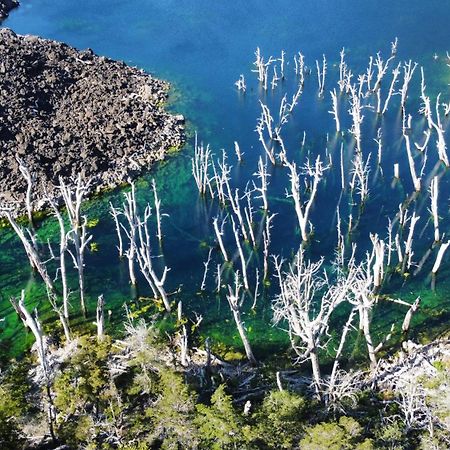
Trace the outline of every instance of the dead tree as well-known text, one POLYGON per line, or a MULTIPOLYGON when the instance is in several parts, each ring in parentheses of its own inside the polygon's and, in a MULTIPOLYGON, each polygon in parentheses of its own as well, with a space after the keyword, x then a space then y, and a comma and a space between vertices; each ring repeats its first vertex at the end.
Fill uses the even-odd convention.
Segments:
POLYGON ((402 266, 402 274, 405 274, 406 269, 410 269, 412 265, 413 247, 413 239, 415 227, 421 216, 417 216, 414 211, 413 214, 409 219, 405 219, 404 225, 409 220, 409 229, 407 239, 404 244, 405 245, 404 252, 404 256, 402 266))
POLYGON ((234 141, 234 145, 235 153, 239 162, 242 162, 243 158, 243 154, 244 154, 240 149, 240 147, 237 141, 234 141))
POLYGON ((304 55, 300 52, 298 52, 298 56, 294 56, 295 74, 298 75, 299 79, 299 88, 303 88, 305 77, 305 68, 304 55))
POLYGON ((280 63, 280 71, 281 79, 284 80, 285 78, 285 70, 284 72, 285 66, 285 57, 286 53, 283 49, 281 52, 281 56, 278 60, 280 63))
POLYGON ((345 48, 343 48, 340 52, 339 76, 339 80, 338 83, 340 90, 341 93, 344 92, 345 84, 345 76, 347 69, 347 65, 344 60, 345 58, 345 48))
POLYGON ((328 112, 334 116, 334 118, 336 126, 336 132, 339 133, 340 131, 340 123, 338 113, 338 101, 337 96, 336 89, 332 89, 334 90, 330 92, 332 99, 332 110, 328 112))
POLYGON ((327 384, 326 392, 327 396, 327 402, 330 402, 334 394, 335 387, 338 376, 339 366, 339 360, 342 354, 347 337, 349 332, 353 327, 352 323, 354 319, 356 312, 356 308, 352 308, 352 309, 342 331, 341 338, 335 356, 331 374, 329 380, 327 384))
POLYGON ((55 293, 56 291, 53 282, 48 273, 45 263, 41 259, 32 242, 32 239, 27 237, 22 227, 17 222, 14 217, 14 209, 6 205, 0 205, 0 214, 6 217, 16 234, 19 238, 24 248, 32 268, 37 270, 44 282, 49 292, 55 293))
POLYGON ((254 190, 259 191, 261 195, 255 198, 261 198, 263 203, 263 208, 266 212, 268 209, 268 205, 267 192, 268 182, 267 178, 270 176, 267 172, 267 164, 264 164, 260 155, 258 162, 258 171, 254 174, 259 178, 261 182, 261 186, 257 187, 253 182, 254 190))
POLYGON ((246 333, 243 321, 242 321, 240 309, 240 290, 242 286, 239 279, 239 271, 236 271, 235 277, 234 288, 228 284, 228 290, 227 299, 235 322, 246 353, 247 358, 252 365, 256 365, 257 363, 256 359, 253 353, 248 339, 246 333))
POLYGON ((304 202, 301 201, 300 186, 300 180, 296 165, 295 163, 285 162, 290 171, 290 182, 291 186, 290 193, 288 196, 293 198, 302 238, 303 242, 307 242, 309 233, 308 230, 310 210, 317 194, 317 189, 320 181, 323 177, 324 171, 328 168, 323 165, 319 155, 316 159, 314 166, 310 165, 308 160, 303 169, 303 173, 311 179, 309 184, 310 194, 308 201, 304 202))
POLYGON ((213 225, 216 236, 223 256, 225 261, 228 262, 229 260, 228 255, 225 248, 222 237, 224 234, 224 227, 226 220, 226 219, 222 220, 221 226, 219 231, 218 221, 218 217, 213 218, 213 225))
POLYGON ((271 87, 273 91, 277 86, 278 84, 277 82, 282 79, 279 77, 276 68, 277 70, 277 66, 275 64, 273 67, 273 75, 271 83, 271 87))
POLYGON ((318 81, 319 90, 318 91, 318 95, 319 97, 323 96, 324 89, 325 85, 325 79, 327 67, 327 64, 325 55, 323 53, 322 63, 322 67, 320 67, 318 60, 316 60, 316 64, 318 81))
POLYGON ((369 193, 368 184, 369 184, 370 162, 371 153, 370 152, 365 162, 363 158, 362 153, 356 152, 352 161, 352 167, 351 172, 352 178, 350 182, 350 187, 351 191, 356 190, 360 197, 361 206, 363 205, 368 197, 369 193))
MULTIPOLYGON (((263 147, 266 154, 273 165, 277 164, 276 163, 273 146, 272 143, 267 144, 264 135, 264 130, 267 126, 266 124, 265 126, 264 114, 262 114, 262 116, 258 119, 257 124, 255 131, 258 133, 259 139, 263 147)), ((270 133, 272 133, 272 132, 271 128, 269 134, 270 139, 272 139, 272 137, 270 133)))
POLYGON ((398 39, 396 36, 393 42, 391 42, 391 54, 392 56, 396 55, 397 51, 398 43, 398 39))
POLYGON ((69 253, 72 257, 73 263, 78 272, 78 276, 80 296, 80 302, 83 314, 85 316, 87 315, 87 311, 85 299, 85 280, 84 276, 85 258, 85 252, 89 244, 92 239, 92 235, 89 235, 87 231, 87 220, 86 216, 82 216, 82 223, 76 230, 72 228, 67 235, 69 240, 73 241, 74 247, 74 251, 68 248, 69 253))
POLYGON ((80 303, 84 316, 87 312, 85 299, 84 276, 84 252, 92 237, 88 235, 86 227, 87 220, 86 217, 81 215, 81 205, 86 196, 89 191, 91 182, 89 181, 83 181, 80 174, 77 179, 75 184, 66 184, 62 177, 59 177, 59 184, 58 188, 60 191, 66 207, 68 217, 71 227, 68 236, 72 240, 74 249, 71 253, 75 266, 78 271, 78 276, 80 295, 80 303))
POLYGON ((244 195, 247 200, 247 204, 244 208, 244 213, 246 220, 248 230, 251 240, 253 247, 256 248, 257 244, 254 231, 253 228, 253 214, 254 212, 251 200, 251 196, 252 192, 248 190, 248 185, 247 185, 245 190, 245 194, 244 195))
POLYGON ((150 235, 148 227, 148 223, 151 216, 151 209, 149 205, 147 205, 142 219, 138 218, 138 231, 137 250, 136 252, 137 258, 141 272, 147 281, 156 298, 160 298, 167 312, 171 311, 170 303, 164 286, 167 274, 170 269, 166 265, 164 268, 161 277, 158 277, 155 271, 152 252, 151 250, 150 235))
POLYGON ((401 99, 401 106, 404 111, 405 108, 408 91, 409 84, 411 80, 415 70, 417 66, 417 63, 412 64, 412 63, 411 59, 406 63, 404 63, 403 68, 404 74, 404 78, 402 87, 400 91, 401 99))
POLYGON ((431 182, 430 187, 430 193, 431 207, 430 212, 431 210, 433 220, 434 228, 434 239, 435 243, 440 241, 439 223, 438 206, 438 196, 439 190, 438 186, 439 178, 438 176, 434 176, 431 182))
POLYGON ((410 171, 411 177, 413 182, 414 188, 416 192, 420 192, 421 188, 421 181, 420 177, 417 176, 414 160, 412 155, 411 146, 409 135, 405 132, 403 132, 403 136, 406 144, 406 148, 408 160, 410 171))
POLYGON ((127 228, 122 223, 121 225, 128 239, 128 249, 124 252, 128 260, 128 265, 130 282, 132 286, 136 286, 136 278, 134 265, 136 257, 138 225, 137 206, 135 191, 135 184, 131 182, 131 191, 124 194, 125 196, 125 201, 123 204, 123 214, 127 221, 127 228))
POLYGON ((432 125, 436 132, 438 136, 438 141, 437 139, 436 146, 438 151, 439 159, 444 163, 446 167, 450 166, 446 150, 446 144, 444 136, 444 129, 441 121, 439 109, 440 103, 440 93, 439 93, 436 100, 436 117, 437 117, 436 121, 432 121, 432 125))
POLYGON ((246 262, 242 247, 240 240, 239 231, 232 216, 231 215, 232 226, 236 244, 241 263, 243 282, 244 280, 244 286, 247 291, 249 290, 249 284, 247 274, 247 269, 246 262))
POLYGON ((446 243, 442 243, 439 248, 437 256, 434 264, 432 270, 432 274, 435 275, 439 269, 440 266, 444 255, 446 251, 450 244, 450 240, 449 239, 446 243))
POLYGON ((214 176, 215 186, 219 200, 222 205, 225 205, 227 201, 227 193, 229 190, 229 184, 231 168, 227 163, 227 156, 225 150, 223 150, 222 155, 222 160, 218 160, 217 164, 220 170, 220 173, 217 169, 216 166, 212 160, 212 165, 214 176))
POLYGON ((239 189, 235 189, 234 194, 231 193, 230 186, 231 185, 227 184, 228 196, 229 201, 233 211, 238 220, 241 231, 243 235, 245 241, 248 241, 248 236, 243 217, 241 209, 239 193, 239 189))
POLYGON ((372 243, 372 253, 374 257, 373 272, 373 281, 374 289, 377 290, 382 286, 384 277, 384 264, 385 248, 385 244, 383 240, 379 239, 378 234, 370 234, 370 238, 372 243))
POLYGON ((157 232, 156 234, 160 242, 162 241, 162 237, 161 220, 162 216, 167 216, 167 214, 161 214, 161 201, 158 196, 156 185, 156 183, 154 179, 152 179, 152 188, 154 196, 154 200, 156 215, 157 228, 157 232))
POLYGON ((350 132, 353 136, 356 142, 356 148, 358 152, 362 153, 361 144, 361 125, 365 116, 361 114, 362 110, 362 107, 361 103, 360 98, 356 93, 354 88, 350 88, 351 96, 351 107, 349 111, 352 118, 352 126, 350 132))
POLYGON ((256 72, 258 75, 258 79, 261 85, 263 86, 264 90, 267 90, 268 76, 268 71, 271 64, 275 61, 271 55, 266 63, 261 55, 259 47, 256 48, 255 55, 256 59, 254 63, 253 63, 256 67, 256 69, 253 69, 252 72, 256 72))
POLYGON ((398 77, 400 73, 400 68, 401 64, 399 63, 396 68, 392 71, 393 78, 392 78, 388 93, 381 113, 384 115, 386 112, 388 108, 389 103, 393 94, 394 94, 395 88, 396 85, 398 81, 398 77))
POLYGON ((42 326, 38 318, 37 309, 32 316, 25 306, 25 294, 22 289, 20 301, 12 297, 10 300, 15 310, 21 319, 24 325, 31 330, 35 338, 39 361, 44 376, 48 405, 48 412, 49 428, 52 439, 55 440, 54 428, 55 414, 51 390, 51 379, 50 368, 48 363, 46 338, 43 333, 42 326))
POLYGON ((67 280, 66 257, 66 253, 68 250, 68 235, 69 233, 66 228, 62 214, 58 208, 58 206, 54 200, 47 194, 46 200, 50 205, 57 220, 59 225, 60 240, 59 249, 59 273, 61 280, 62 286, 63 306, 64 316, 67 321, 69 320, 69 296, 70 294, 67 280))
POLYGON ((348 284, 348 294, 345 299, 358 311, 359 319, 359 329, 363 334, 366 343, 371 369, 375 370, 378 362, 376 355, 383 347, 386 342, 390 339, 393 328, 392 325, 391 330, 379 344, 375 346, 370 332, 373 308, 380 298, 377 292, 378 288, 375 285, 375 278, 377 275, 376 263, 377 265, 376 250, 374 250, 366 255, 366 259, 357 265, 353 254, 347 264, 347 272, 353 274, 348 284))
POLYGON ((274 322, 278 324, 286 320, 288 326, 288 331, 292 347, 298 356, 299 362, 310 361, 312 368, 314 385, 317 396, 321 398, 322 384, 322 378, 319 361, 318 352, 323 345, 322 341, 327 331, 331 315, 337 306, 345 300, 347 294, 350 277, 337 280, 335 284, 331 283, 325 271, 322 272, 323 258, 317 262, 313 263, 305 258, 303 250, 299 250, 293 263, 286 272, 282 271, 283 261, 276 257, 273 259, 280 286, 280 293, 275 298, 272 305, 274 313, 274 322))
POLYGON ((98 340, 99 340, 103 339, 104 333, 104 306, 105 304, 103 295, 99 295, 98 298, 96 312, 96 318, 97 336, 98 340))
POLYGON ((413 315, 417 310, 419 306, 421 300, 420 296, 419 298, 418 296, 412 305, 411 304, 405 316, 404 320, 402 324, 402 331, 403 333, 407 333, 410 327, 411 320, 413 315))
POLYGON ((271 223, 277 213, 273 213, 275 214, 268 215, 265 220, 265 226, 263 232, 263 280, 268 280, 269 257, 269 249, 271 241, 271 231, 272 227, 271 223))
POLYGON ((213 198, 213 193, 211 188, 209 174, 209 169, 211 162, 211 151, 208 144, 205 148, 202 144, 198 145, 197 138, 197 134, 195 135, 194 156, 191 161, 192 167, 192 172, 199 192, 202 196, 206 195, 208 188, 213 198))
POLYGON ((241 90, 244 94, 246 91, 246 86, 245 79, 243 74, 242 73, 239 77, 239 78, 235 83, 235 85, 240 92, 241 90))
POLYGON ((366 74, 365 78, 367 85, 367 91, 369 91, 369 93, 372 89, 371 86, 371 82, 374 74, 373 65, 373 56, 370 56, 369 59, 369 64, 367 69, 366 70, 366 74))
POLYGON ((374 140, 374 141, 377 145, 377 163, 380 167, 381 163, 382 157, 382 129, 380 128, 378 128, 377 133, 377 138, 372 139, 374 140))
POLYGON ((120 223, 119 221, 120 211, 112 205, 111 201, 109 204, 110 206, 110 213, 113 218, 115 225, 116 232, 118 239, 118 245, 117 247, 119 255, 119 258, 123 258, 124 254, 123 246, 123 242, 120 223))
POLYGON ((386 60, 385 64, 378 52, 375 62, 375 66, 377 67, 377 77, 373 89, 377 96, 377 106, 376 111, 378 115, 382 112, 381 107, 381 85, 383 78, 385 75, 389 66, 390 61, 395 57, 392 56, 386 60))
POLYGON ((209 265, 211 260, 211 256, 213 248, 210 248, 208 253, 208 257, 206 261, 206 262, 203 263, 204 267, 205 267, 201 285, 200 290, 203 291, 206 289, 206 282, 208 271, 209 265))

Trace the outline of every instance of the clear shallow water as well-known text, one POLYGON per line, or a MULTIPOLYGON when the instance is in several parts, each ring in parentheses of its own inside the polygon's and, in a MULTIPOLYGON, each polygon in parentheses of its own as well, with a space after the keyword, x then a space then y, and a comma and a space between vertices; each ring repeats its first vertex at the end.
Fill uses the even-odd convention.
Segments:
MULTIPOLYGON (((283 89, 292 92, 296 88, 291 56, 301 49, 309 66, 325 52, 329 65, 326 86, 335 85, 340 48, 347 47, 347 61, 355 73, 365 68, 369 56, 380 50, 386 55, 395 36, 399 39, 398 61, 411 58, 424 66, 429 92, 443 91, 443 100, 449 101, 450 70, 445 65, 445 52, 449 47, 448 25, 450 10, 448 2, 436 1, 361 2, 345 1, 247 1, 217 4, 201 1, 188 5, 177 2, 132 1, 128 3, 112 1, 24 1, 4 24, 20 34, 34 34, 66 42, 79 48, 91 47, 97 53, 141 67, 172 82, 174 87, 170 107, 187 115, 190 130, 197 129, 201 139, 210 143, 217 156, 226 147, 233 167, 233 186, 243 188, 254 172, 261 149, 254 128, 260 112, 258 99, 262 99, 276 112, 282 96, 281 89, 261 94, 255 75, 251 73, 254 50, 258 45, 266 56, 278 56, 283 48, 290 60, 283 89), (244 97, 233 86, 240 73, 245 74, 249 89, 244 97), (232 151, 236 139, 245 153, 245 163, 238 165, 232 151)), ((171 216, 163 221, 164 240, 162 251, 169 268, 168 291, 182 290, 178 296, 190 309, 204 313, 203 333, 228 344, 239 343, 224 294, 221 299, 210 293, 199 295, 199 290, 209 246, 214 244, 211 221, 218 211, 217 203, 199 198, 191 173, 191 150, 188 146, 181 154, 168 160, 136 184, 141 205, 152 199, 149 180, 155 176, 163 204, 163 211, 171 216)), ((388 217, 393 217, 399 204, 412 189, 399 131, 400 121, 397 102, 382 120, 367 112, 363 127, 365 152, 374 151, 374 130, 382 126, 385 143, 383 161, 384 179, 374 165, 371 174, 370 196, 353 239, 359 242, 360 251, 366 250, 369 232, 384 232, 388 217), (401 162, 402 183, 391 184, 393 162, 401 162)), ((99 218, 99 224, 91 230, 100 250, 88 256, 86 273, 90 299, 103 292, 118 321, 121 314, 119 306, 131 298, 126 264, 118 262, 113 227, 106 206, 110 200, 118 206, 122 201, 122 192, 116 191, 88 203, 88 216, 99 218)), ((324 154, 326 147, 337 161, 340 142, 333 139, 333 120, 329 113, 329 95, 318 101, 315 71, 306 81, 305 92, 284 133, 289 157, 303 163, 307 155, 324 154), (302 150, 300 144, 304 129, 307 133, 307 145, 302 150), (327 144, 326 133, 332 138, 327 144)), ((2 344, 6 351, 18 351, 29 337, 24 334, 9 306, 8 298, 27 286, 28 297, 40 302, 40 309, 46 308, 42 287, 32 279, 22 250, 10 231, 2 231, 1 242, 0 288, 2 295, 0 317, 6 316, 2 344)), ((410 300, 420 293, 424 299, 422 312, 415 319, 419 325, 426 323, 438 328, 448 319, 450 283, 446 283, 446 269, 439 273, 436 295, 430 291, 427 272, 403 285, 403 280, 394 278, 386 289, 410 300)), ((313 258, 333 254, 335 243, 335 209, 341 193, 339 171, 333 170, 321 186, 312 217, 315 228, 315 239, 308 251, 313 258)), ((276 212, 272 252, 290 256, 300 243, 293 207, 285 198, 284 192, 288 182, 286 169, 274 168, 271 173, 269 194, 271 211, 276 212)), ((288 345, 285 335, 270 326, 270 304, 261 300, 256 316, 248 312, 245 317, 250 339, 261 353, 288 345)), ((443 219, 441 230, 448 231, 448 175, 441 179, 440 213, 443 219)), ((426 189, 415 204, 422 217, 421 230, 428 220, 426 189)), ((390 317, 398 317, 398 310, 380 307, 381 325, 390 317)), ((44 224, 40 232, 44 242, 56 228, 50 220, 44 224)), ((418 100, 412 96, 407 104, 417 120, 418 100)), ((419 242, 425 248, 430 245, 431 224, 419 242)), ((342 216, 348 216, 348 199, 342 203, 342 216)), ((215 287, 212 273, 208 281, 208 292, 215 287)), ((350 122, 342 117, 342 128, 349 128, 350 122)), ((351 139, 346 135, 345 141, 351 154, 351 139)), ((228 245, 234 249, 232 235, 228 233, 228 245)), ((142 285, 139 293, 145 296, 150 292, 142 285)), ((431 172, 435 161, 429 160, 427 173, 431 172)), ((347 109, 346 99, 341 99, 342 112, 347 109)), ((220 255, 214 251, 214 264, 220 261, 220 255)))

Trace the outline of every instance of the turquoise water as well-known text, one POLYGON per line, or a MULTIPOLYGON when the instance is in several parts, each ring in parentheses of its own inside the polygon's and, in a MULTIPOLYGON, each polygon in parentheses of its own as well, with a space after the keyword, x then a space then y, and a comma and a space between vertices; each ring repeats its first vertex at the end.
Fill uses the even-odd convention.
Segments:
MULTIPOLYGON (((346 144, 346 158, 350 158, 352 142, 347 132, 343 138, 335 136, 328 89, 336 85, 340 48, 346 47, 346 59, 355 74, 365 70, 369 56, 379 51, 389 56, 391 40, 399 38, 397 61, 412 59, 424 66, 429 95, 442 91, 442 101, 449 101, 450 69, 446 66, 445 53, 449 46, 448 25, 450 17, 448 1, 301 1, 238 1, 229 3, 153 1, 24 1, 3 24, 20 34, 33 34, 66 42, 78 48, 90 47, 97 53, 135 65, 170 81, 173 86, 169 107, 186 115, 191 139, 184 150, 161 165, 137 183, 140 205, 153 200, 149 180, 156 179, 167 218, 163 219, 164 238, 161 251, 168 267, 167 291, 178 293, 170 298, 174 301, 181 299, 188 309, 203 313, 202 335, 240 346, 223 289, 220 297, 213 293, 215 282, 212 271, 208 277, 206 293, 198 293, 210 245, 215 247, 211 218, 224 213, 216 202, 199 197, 191 174, 192 130, 220 156, 222 147, 227 149, 232 167, 232 185, 242 189, 253 176, 258 158, 263 152, 254 129, 260 112, 259 98, 275 112, 285 92, 294 93, 296 85, 292 56, 301 50, 312 69, 299 105, 283 131, 289 158, 303 164, 307 158, 330 153, 337 163, 341 140, 346 144), (277 89, 262 93, 251 66, 257 45, 265 56, 278 56, 285 49, 289 62, 286 79, 277 89), (318 99, 314 62, 327 54, 329 68, 324 99, 318 99), (249 90, 244 96, 235 90, 234 83, 242 72, 245 76, 249 90), (238 164, 233 152, 233 141, 238 141, 245 154, 243 164, 238 164), (307 134, 305 147, 300 146, 304 130, 307 134)), ((379 118, 368 110, 363 123, 363 148, 366 156, 372 150, 370 195, 351 240, 358 243, 360 255, 367 249, 369 232, 385 233, 388 217, 393 218, 405 195, 413 191, 400 132, 401 122, 397 97, 385 117, 379 118), (373 139, 379 126, 383 131, 384 146, 382 172, 376 167, 376 148, 373 139), (400 162, 402 182, 392 183, 393 162, 400 162)), ((107 208, 109 200, 118 206, 122 201, 122 192, 117 190, 89 203, 85 208, 89 216, 100 220, 92 230, 99 251, 88 254, 86 272, 91 309, 97 295, 103 293, 116 321, 121 321, 123 302, 133 304, 134 293, 130 291, 126 263, 117 258, 115 233, 107 208)), ((32 278, 22 250, 10 231, 3 229, 1 236, 0 290, 1 294, 0 317, 4 317, 2 345, 4 352, 16 353, 30 337, 24 334, 9 306, 8 298, 24 289, 44 313, 47 307, 40 283, 32 278)), ((416 333, 439 333, 448 319, 450 308, 447 257, 438 276, 436 293, 431 292, 429 275, 433 257, 417 277, 393 276, 385 289, 409 301, 420 293, 424 299, 422 312, 415 317, 416 333)), ((271 252, 289 257, 298 249, 300 238, 293 206, 284 196, 288 181, 286 168, 270 168, 269 209, 275 213, 271 252)), ((314 260, 323 255, 330 259, 336 246, 335 209, 341 195, 339 170, 334 168, 321 185, 311 218, 315 228, 314 239, 307 251, 314 260)), ((250 339, 260 354, 288 346, 286 336, 270 325, 270 299, 276 291, 276 286, 266 286, 254 314, 249 310, 250 298, 244 303, 245 319, 250 339)), ((430 144, 425 183, 429 183, 433 168, 444 174, 440 182, 441 231, 448 231, 448 175, 436 161, 434 145, 430 144)), ((421 215, 420 232, 429 223, 416 243, 418 256, 432 243, 432 225, 429 221, 427 188, 411 206, 421 215)), ((416 73, 407 107, 418 126, 423 126, 417 115, 420 77, 416 73)), ((381 330, 388 320, 399 320, 399 309, 380 304, 377 313, 384 320, 377 322, 381 330)), ((245 251, 250 260, 251 283, 262 256, 247 245, 245 251)), ((55 224, 50 220, 42 224, 40 235, 43 241, 54 238, 55 224)), ((345 221, 353 208, 347 191, 341 200, 341 213, 345 221)), ((342 129, 350 128, 347 99, 341 97, 342 129)), ((225 240, 230 251, 235 250, 232 233, 228 230, 225 240)), ((211 268, 222 261, 219 251, 214 250, 211 268)), ((146 297, 150 291, 140 282, 138 295, 146 297)), ((255 222, 263 221, 263 212, 256 212, 255 222)))

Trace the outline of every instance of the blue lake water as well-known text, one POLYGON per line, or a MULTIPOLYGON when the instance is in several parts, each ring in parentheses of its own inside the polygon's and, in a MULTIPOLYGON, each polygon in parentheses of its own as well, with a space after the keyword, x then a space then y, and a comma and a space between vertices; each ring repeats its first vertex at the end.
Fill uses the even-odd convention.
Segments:
MULTIPOLYGON (((340 142, 344 142, 348 177, 353 144, 348 132, 343 138, 335 135, 328 91, 336 86, 340 48, 346 47, 346 60, 355 74, 365 70, 369 59, 379 51, 389 57, 391 41, 398 37, 397 61, 412 59, 424 67, 428 92, 434 99, 437 92, 442 92, 442 101, 450 102, 450 70, 447 66, 445 53, 450 47, 449 33, 450 5, 448 1, 324 1, 253 0, 231 2, 113 1, 24 0, 3 24, 20 34, 33 34, 65 42, 78 48, 91 48, 97 53, 135 65, 173 84, 169 107, 186 115, 190 137, 185 149, 138 181, 137 188, 141 206, 152 199, 150 180, 156 178, 165 213, 171 216, 163 219, 164 239, 161 252, 171 270, 168 275, 168 292, 182 289, 172 300, 182 299, 189 309, 203 313, 202 333, 239 346, 239 341, 223 291, 221 296, 214 295, 215 282, 213 273, 208 277, 207 293, 199 294, 205 260, 215 241, 212 231, 212 217, 224 213, 215 201, 199 197, 190 171, 194 129, 219 157, 222 148, 226 148, 232 167, 232 186, 243 189, 256 170, 256 163, 263 150, 254 131, 262 99, 275 113, 285 92, 295 93, 296 81, 292 56, 301 50, 312 73, 307 77, 303 96, 283 132, 289 158, 303 165, 308 157, 331 154, 336 167, 338 163, 340 142), (253 70, 254 52, 258 45, 266 58, 279 56, 284 49, 288 63, 286 80, 273 90, 262 92, 253 70), (328 70, 324 99, 318 99, 315 60, 323 55, 328 57, 328 70), (245 74, 248 90, 244 96, 233 86, 240 74, 245 74), (239 165, 232 150, 237 140, 245 154, 243 163, 239 165), (306 146, 300 146, 304 130, 306 134, 306 146)), ((357 242, 360 254, 369 249, 369 232, 385 233, 388 217, 393 218, 406 195, 413 192, 401 132, 401 119, 397 95, 383 119, 367 109, 363 125, 363 147, 366 158, 371 151, 370 195, 351 240, 357 242), (376 165, 376 146, 373 141, 379 127, 383 132, 384 148, 381 169, 376 165), (393 165, 400 162, 401 181, 393 183, 393 165)), ((119 206, 123 194, 118 190, 88 203, 87 214, 101 220, 92 230, 99 250, 88 255, 86 271, 88 291, 93 305, 98 294, 104 293, 115 317, 121 316, 120 305, 131 299, 126 264, 117 258, 115 233, 107 208, 109 200, 119 206)), ((0 290, 2 294, 0 317, 6 316, 2 342, 4 351, 22 348, 27 339, 10 308, 8 298, 26 287, 28 296, 44 311, 47 307, 40 283, 31 278, 22 249, 10 231, 2 231, 1 244, 0 290)), ((384 290, 410 300, 420 293, 424 299, 423 310, 416 318, 416 332, 441 331, 450 311, 450 283, 446 283, 450 258, 446 258, 439 274, 436 293, 431 293, 429 274, 433 256, 424 270, 416 277, 393 277, 384 290)), ((323 255, 329 262, 336 246, 336 206, 341 196, 340 172, 334 167, 321 185, 311 218, 315 229, 314 238, 307 251, 313 260, 323 255)), ((271 252, 289 257, 297 250, 301 240, 292 203, 284 196, 289 180, 285 167, 270 168, 269 209, 275 214, 271 252)), ((430 144, 423 191, 410 207, 422 216, 418 228, 422 234, 416 241, 418 256, 432 244, 432 237, 427 190, 432 173, 442 173, 440 203, 441 231, 448 232, 448 173, 437 162, 434 144, 430 144)), ((244 307, 249 337, 260 352, 287 346, 286 336, 270 325, 270 301, 261 299, 255 314, 248 312, 249 298, 244 307)), ((424 121, 418 116, 420 75, 417 69, 407 107, 419 129, 413 135, 419 141, 424 121)), ((245 249, 251 281, 262 256, 247 245, 245 249)), ((379 306, 380 324, 399 317, 399 309, 379 306)), ((350 128, 348 99, 344 96, 339 99, 343 129, 350 128)), ((347 191, 341 200, 341 215, 346 220, 353 207, 347 191)), ((44 242, 56 228, 52 221, 46 221, 40 232, 44 242)), ((224 238, 228 247, 236 251, 230 230, 224 238)), ((220 253, 215 248, 211 268, 222 261, 220 253)), ((391 68, 383 85, 383 96, 387 93, 391 68)), ((142 282, 138 293, 150 295, 142 282)), ((263 214, 257 211, 254 222, 263 221, 263 214)), ((277 289, 267 287, 268 299, 277 289)), ((443 118, 445 128, 449 118, 443 118)), ((418 165, 422 155, 416 155, 418 165)))

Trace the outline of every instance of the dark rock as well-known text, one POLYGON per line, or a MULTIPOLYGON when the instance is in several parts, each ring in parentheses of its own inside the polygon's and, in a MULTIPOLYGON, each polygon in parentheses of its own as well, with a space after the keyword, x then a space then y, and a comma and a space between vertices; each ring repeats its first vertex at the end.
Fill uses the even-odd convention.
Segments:
POLYGON ((0 174, 1 184, 0 201, 13 198, 21 203, 26 187, 15 160, 15 155, 20 154, 25 163, 34 171, 39 184, 35 199, 36 206, 44 189, 56 195, 55 186, 60 175, 76 177, 80 172, 85 177, 94 180, 93 190, 119 185, 130 174, 136 176, 157 160, 162 159, 168 149, 183 144, 183 115, 171 116, 161 106, 166 99, 169 86, 166 82, 154 78, 140 70, 129 67, 123 63, 96 56, 89 48, 81 52, 65 44, 30 36, 17 36, 9 29, 0 29, 1 62, 0 93, 0 174))
POLYGON ((0 3, 0 20, 6 18, 11 10, 19 6, 19 1, 17 0, 1 0, 0 3))

